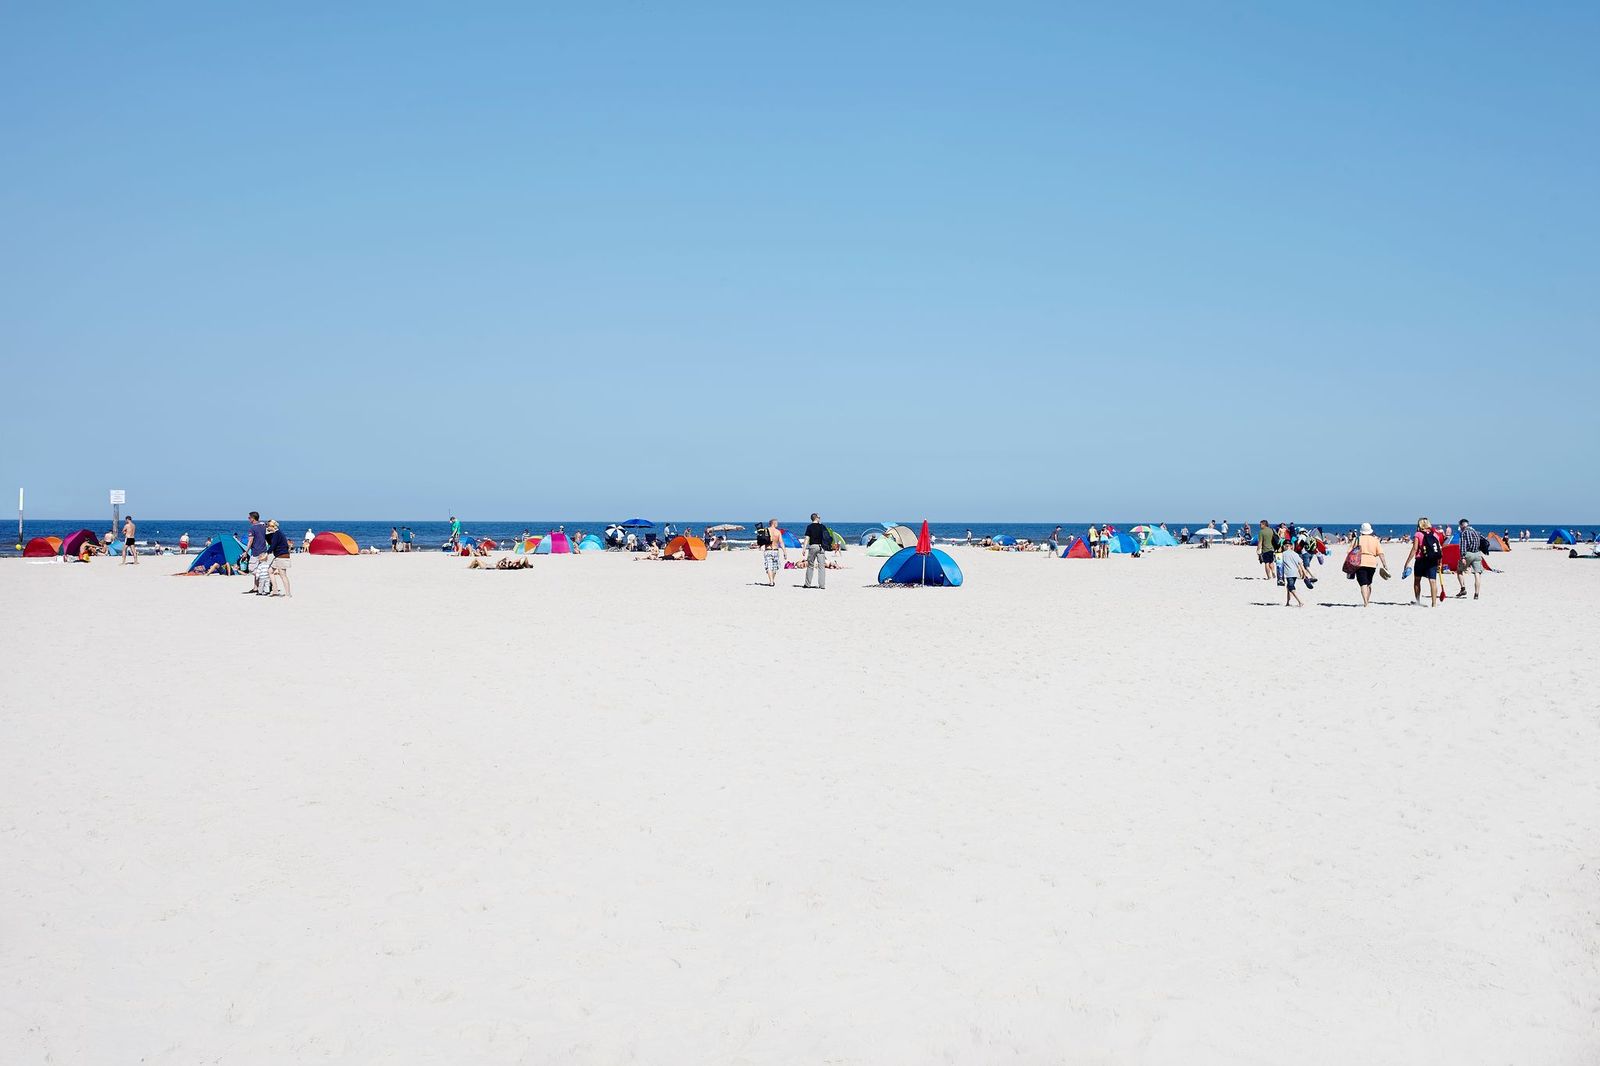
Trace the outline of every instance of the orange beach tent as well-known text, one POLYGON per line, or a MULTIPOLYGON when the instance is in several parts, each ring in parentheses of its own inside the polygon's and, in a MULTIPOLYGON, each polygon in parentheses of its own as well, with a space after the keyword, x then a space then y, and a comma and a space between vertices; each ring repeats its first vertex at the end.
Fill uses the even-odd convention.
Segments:
POLYGON ((355 541, 345 533, 326 531, 316 535, 312 540, 308 550, 311 555, 359 555, 359 549, 355 541))
POLYGON ((663 558, 681 557, 687 559, 703 561, 706 557, 707 551, 704 541, 696 537, 679 535, 668 542, 663 551, 663 558))

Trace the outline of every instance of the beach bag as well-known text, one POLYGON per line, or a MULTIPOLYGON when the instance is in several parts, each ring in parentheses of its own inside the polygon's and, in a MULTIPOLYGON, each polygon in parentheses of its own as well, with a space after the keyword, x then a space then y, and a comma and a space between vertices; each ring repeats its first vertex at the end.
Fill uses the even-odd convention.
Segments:
POLYGON ((1361 553, 1359 547, 1353 548, 1347 555, 1343 565, 1343 572, 1349 577, 1354 577, 1360 565, 1361 553))
POLYGON ((755 537, 757 546, 763 549, 770 548, 772 545, 770 531, 767 526, 757 526, 755 537))
POLYGON ((1421 539, 1417 554, 1417 560, 1420 566, 1430 566, 1437 565, 1442 555, 1442 549, 1438 538, 1430 530, 1419 534, 1421 539))

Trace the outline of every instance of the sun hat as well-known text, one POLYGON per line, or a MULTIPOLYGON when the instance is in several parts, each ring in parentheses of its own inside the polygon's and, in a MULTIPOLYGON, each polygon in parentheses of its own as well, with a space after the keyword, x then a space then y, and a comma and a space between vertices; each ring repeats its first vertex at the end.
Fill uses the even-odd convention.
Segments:
POLYGON ((1361 524, 1359 532, 1363 535, 1371 535, 1373 532, 1372 526, 1368 523, 1364 523, 1361 524))

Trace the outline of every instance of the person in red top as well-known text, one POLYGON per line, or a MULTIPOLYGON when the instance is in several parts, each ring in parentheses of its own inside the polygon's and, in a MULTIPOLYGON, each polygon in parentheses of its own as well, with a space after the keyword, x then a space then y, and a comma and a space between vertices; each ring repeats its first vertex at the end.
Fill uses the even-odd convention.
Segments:
POLYGON ((1418 519, 1417 530, 1411 538, 1411 545, 1405 565, 1409 567, 1415 562, 1413 573, 1414 603, 1420 604, 1421 583, 1425 579, 1429 581, 1430 595, 1430 606, 1436 606, 1444 599, 1438 573, 1443 551, 1443 538, 1438 530, 1433 529, 1428 517, 1418 519))

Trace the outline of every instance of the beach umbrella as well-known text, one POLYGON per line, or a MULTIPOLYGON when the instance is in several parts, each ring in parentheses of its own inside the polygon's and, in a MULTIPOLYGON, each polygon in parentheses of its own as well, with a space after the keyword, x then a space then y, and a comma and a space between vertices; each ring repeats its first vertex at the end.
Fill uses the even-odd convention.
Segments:
POLYGON ((654 523, 648 520, 641 518, 633 518, 617 524, 622 528, 627 529, 641 529, 654 528, 654 523))
POLYGON ((1209 526, 1193 532, 1192 536, 1202 538, 1211 538, 1221 536, 1220 531, 1209 526))
POLYGON ((1015 537, 1007 534, 999 534, 992 538, 995 544, 1003 546, 1014 546, 1017 542, 1015 537))
POLYGON ((916 543, 916 550, 918 554, 926 556, 932 552, 932 541, 928 522, 924 519, 916 543))
POLYGON ((734 524, 721 524, 708 527, 706 532, 711 533, 743 531, 747 528, 742 525, 734 524))

